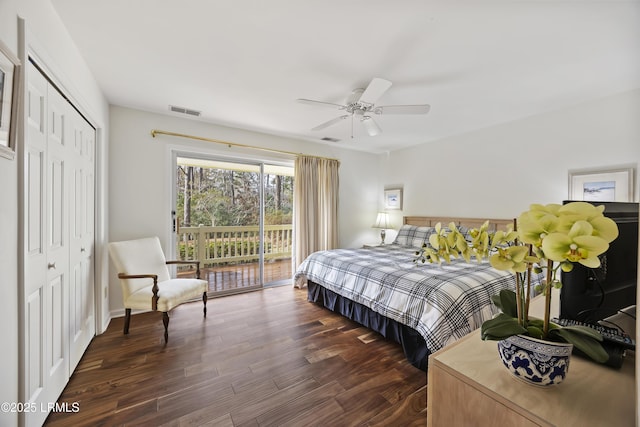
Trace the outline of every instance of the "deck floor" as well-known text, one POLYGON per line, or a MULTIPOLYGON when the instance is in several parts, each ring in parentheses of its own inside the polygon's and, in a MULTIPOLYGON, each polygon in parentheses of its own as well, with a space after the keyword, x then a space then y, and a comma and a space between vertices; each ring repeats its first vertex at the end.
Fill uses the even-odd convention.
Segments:
MULTIPOLYGON (((201 268, 201 278, 208 281, 209 285, 208 290, 209 294, 235 292, 240 292, 246 289, 260 287, 259 262, 249 263, 201 268)), ((285 259, 271 260, 264 263, 264 283, 267 284, 292 278, 292 262, 290 258, 285 259)), ((179 275, 185 275, 190 274, 190 272, 183 272, 179 275)))

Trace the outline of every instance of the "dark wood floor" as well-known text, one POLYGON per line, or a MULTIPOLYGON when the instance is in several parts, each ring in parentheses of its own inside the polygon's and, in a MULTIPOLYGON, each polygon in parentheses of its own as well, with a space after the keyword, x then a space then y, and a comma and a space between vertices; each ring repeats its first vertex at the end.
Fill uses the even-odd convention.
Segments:
POLYGON ((58 402, 79 407, 78 413, 52 413, 47 420, 47 426, 200 426, 369 426, 426 426, 426 373, 408 364, 399 346, 344 318, 306 301, 306 290, 283 286, 244 294, 211 299, 208 303, 208 318, 202 319, 202 302, 181 305, 172 312, 167 346, 163 345, 163 329, 160 313, 147 313, 133 316, 129 336, 122 335, 122 319, 114 319, 106 332, 93 340, 58 402))

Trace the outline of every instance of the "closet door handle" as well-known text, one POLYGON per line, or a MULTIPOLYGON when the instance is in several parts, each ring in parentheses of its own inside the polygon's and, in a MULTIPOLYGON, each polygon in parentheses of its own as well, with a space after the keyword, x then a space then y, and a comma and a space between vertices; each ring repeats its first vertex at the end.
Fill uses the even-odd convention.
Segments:
POLYGON ((48 263, 48 268, 49 270, 54 269, 56 269, 56 263, 54 262, 52 263, 48 263))
POLYGON ((80 250, 81 252, 85 252, 86 251, 84 247, 83 246, 80 250))

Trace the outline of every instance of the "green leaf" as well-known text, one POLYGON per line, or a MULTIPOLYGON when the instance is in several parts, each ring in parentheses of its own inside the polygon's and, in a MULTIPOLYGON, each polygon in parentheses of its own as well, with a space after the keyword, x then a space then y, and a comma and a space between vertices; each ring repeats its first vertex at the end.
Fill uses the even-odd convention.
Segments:
POLYGON ((517 308, 516 297, 515 292, 508 290, 501 290, 499 294, 499 304, 496 304, 500 309, 503 313, 511 317, 516 318, 517 316, 517 308))
POLYGON ((500 295, 498 294, 494 294, 496 295, 492 295, 491 298, 490 298, 493 303, 498 309, 502 310, 500 295))
POLYGON ((532 317, 529 317, 529 321, 528 322, 529 326, 533 326, 539 328, 539 329, 543 329, 544 325, 544 321, 541 319, 536 318, 532 317))
POLYGON ((498 316, 483 323, 481 329, 481 338, 484 340, 501 340, 510 336, 527 333, 528 331, 518 323, 516 319, 501 312, 498 316))
POLYGON ((543 329, 535 326, 529 325, 526 329, 528 330, 527 335, 534 338, 541 339, 542 339, 543 335, 543 329))
POLYGON ((564 341, 573 344, 575 348, 583 352, 586 356, 599 363, 605 363, 608 359, 608 355, 598 340, 592 337, 592 334, 585 334, 584 331, 576 330, 577 327, 565 327, 561 328, 556 328, 549 331, 549 337, 559 337, 564 341))
POLYGON ((566 326, 559 328, 561 329, 570 331, 587 336, 600 342, 603 341, 602 335, 596 330, 592 328, 578 325, 572 326, 566 326))

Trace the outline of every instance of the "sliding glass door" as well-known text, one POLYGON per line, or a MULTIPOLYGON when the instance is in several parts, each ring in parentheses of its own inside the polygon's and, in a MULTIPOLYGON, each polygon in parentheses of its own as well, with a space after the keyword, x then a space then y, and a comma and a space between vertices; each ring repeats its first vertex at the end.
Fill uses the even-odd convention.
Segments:
POLYGON ((174 220, 176 255, 181 259, 197 259, 201 261, 202 278, 208 281, 210 294, 226 294, 258 289, 263 286, 291 280, 293 182, 293 166, 226 160, 176 153, 174 157, 175 163, 174 209, 172 213, 174 220))

